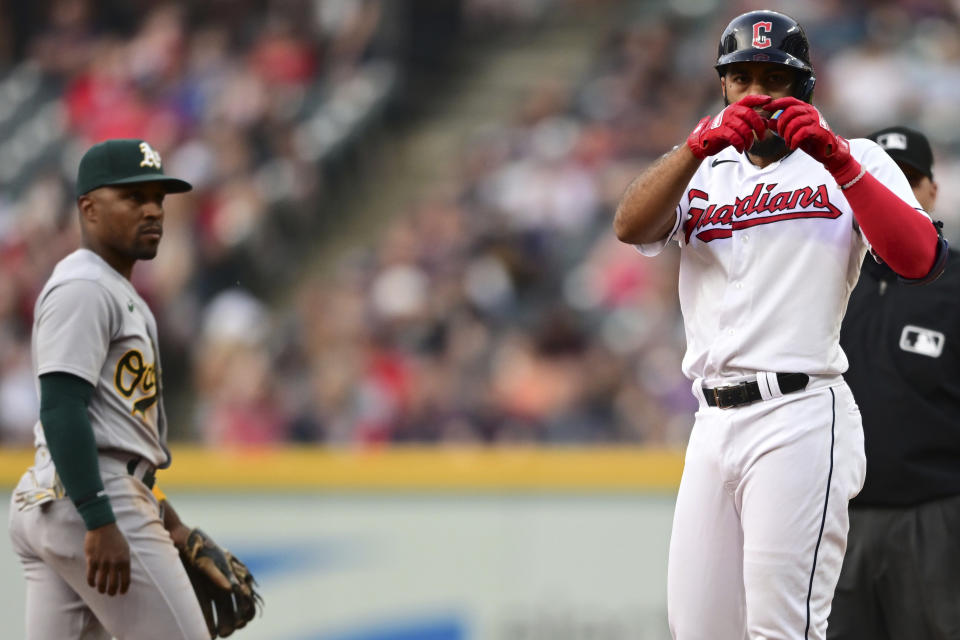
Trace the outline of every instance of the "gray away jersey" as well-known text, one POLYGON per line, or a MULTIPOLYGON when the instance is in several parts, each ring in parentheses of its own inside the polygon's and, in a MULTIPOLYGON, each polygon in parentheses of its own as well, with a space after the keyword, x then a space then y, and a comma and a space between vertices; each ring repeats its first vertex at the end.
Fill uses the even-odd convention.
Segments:
MULTIPOLYGON (((162 404, 156 323, 152 312, 130 283, 95 253, 86 249, 78 249, 58 263, 36 302, 32 341, 33 366, 39 391, 39 375, 60 371, 80 377, 95 387, 89 408, 89 415, 98 449, 118 450, 141 456, 161 468, 169 465, 169 453, 166 447, 166 420, 162 404)), ((39 420, 34 429, 36 446, 45 445, 45 437, 39 420)))

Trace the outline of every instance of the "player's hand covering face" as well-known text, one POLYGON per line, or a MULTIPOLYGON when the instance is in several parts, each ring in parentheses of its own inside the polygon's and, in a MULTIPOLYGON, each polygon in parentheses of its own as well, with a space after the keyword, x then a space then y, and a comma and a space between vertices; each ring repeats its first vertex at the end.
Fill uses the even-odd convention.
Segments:
POLYGON ((762 95, 749 95, 728 106, 715 117, 708 116, 701 120, 688 138, 687 143, 694 155, 701 160, 708 156, 714 155, 729 146, 733 146, 740 153, 750 148, 754 142, 768 133, 766 121, 757 111, 771 100, 770 96, 762 95))
MULTIPOLYGON (((766 62, 741 62, 727 65, 721 81, 725 101, 729 104, 738 102, 748 95, 763 95, 775 99, 793 95, 798 79, 797 72, 782 64, 766 62)), ((770 158, 779 158, 789 150, 780 137, 776 135, 776 130, 771 127, 772 131, 759 132, 754 143, 746 149, 753 155, 770 158)), ((774 111, 768 105, 754 107, 762 118, 769 118, 774 111)))
POLYGON ((767 105, 778 117, 769 123, 783 139, 791 150, 799 148, 824 165, 827 169, 832 171, 839 168, 850 160, 849 146, 847 142, 834 134, 819 111, 811 105, 792 97, 785 97, 772 101, 767 105))

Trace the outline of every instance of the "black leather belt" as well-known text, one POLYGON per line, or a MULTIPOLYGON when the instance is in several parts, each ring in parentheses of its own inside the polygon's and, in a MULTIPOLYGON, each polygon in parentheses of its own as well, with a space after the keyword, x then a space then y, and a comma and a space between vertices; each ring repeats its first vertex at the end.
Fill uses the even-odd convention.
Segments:
POLYGON ((143 469, 138 475, 138 465, 145 460, 139 457, 134 457, 128 461, 127 466, 128 473, 132 476, 137 477, 150 489, 152 489, 155 483, 155 470, 153 466, 149 464, 145 464, 143 469))
MULTIPOLYGON (((732 385, 714 388, 702 387, 708 405, 723 409, 736 407, 762 400, 762 397, 757 380, 732 385)), ((776 373, 777 379, 781 393, 786 394, 802 390, 806 387, 810 377, 803 373, 776 373)))

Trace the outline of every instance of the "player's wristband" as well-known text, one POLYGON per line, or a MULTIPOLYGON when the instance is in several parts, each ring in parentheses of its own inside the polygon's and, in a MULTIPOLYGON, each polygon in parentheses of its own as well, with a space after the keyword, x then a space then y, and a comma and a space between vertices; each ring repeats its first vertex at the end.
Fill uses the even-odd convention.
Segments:
POLYGON ((83 520, 87 530, 89 531, 117 521, 108 497, 103 489, 95 494, 75 501, 74 503, 83 520))
POLYGON ((855 178, 845 184, 839 185, 841 190, 845 190, 851 187, 864 177, 866 170, 863 166, 860 171, 855 178))
POLYGON ((861 179, 865 173, 865 170, 859 162, 850 156, 847 161, 837 166, 825 166, 841 188, 845 190, 861 179))

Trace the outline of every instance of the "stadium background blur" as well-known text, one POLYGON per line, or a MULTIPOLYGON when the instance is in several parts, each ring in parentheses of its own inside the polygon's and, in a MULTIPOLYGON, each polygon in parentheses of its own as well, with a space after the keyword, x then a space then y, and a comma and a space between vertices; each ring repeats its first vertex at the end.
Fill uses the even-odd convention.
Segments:
MULTIPOLYGON (((559 0, 219 0, 167 3, 148 0, 49 0, 8 4, 0 17, 0 444, 8 484, 20 473, 38 408, 28 349, 33 302, 54 264, 79 242, 72 187, 79 155, 89 144, 110 137, 144 137, 161 152, 167 172, 192 181, 195 191, 169 200, 159 257, 134 269, 134 280, 158 318, 171 437, 188 469, 179 486, 196 491, 190 519, 201 521, 217 490, 244 489, 222 521, 250 522, 252 505, 275 504, 268 491, 300 490, 290 509, 302 510, 303 490, 319 490, 333 502, 311 502, 322 515, 361 507, 388 514, 407 494, 388 497, 391 490, 519 491, 520 505, 571 505, 572 521, 605 519, 580 499, 587 490, 637 543, 611 556, 608 572, 590 590, 628 591, 634 579, 649 602, 641 606, 623 592, 624 606, 662 615, 662 561, 679 456, 691 425, 694 402, 678 366, 685 346, 676 297, 676 252, 648 261, 615 240, 609 227, 616 202, 629 180, 660 153, 683 140, 698 118, 720 107, 715 71, 716 38, 731 16, 757 7, 784 10, 806 25, 818 78, 815 100, 838 133, 852 138, 897 122, 918 127, 933 141, 945 234, 955 244, 960 238, 960 128, 960 36, 957 0, 774 2, 559 0), (355 471, 356 453, 404 451, 412 444, 419 456, 396 467, 355 471), (462 480, 463 464, 445 462, 445 451, 485 451, 479 474, 462 480), (519 467, 490 461, 490 454, 528 451, 519 467), (306 444, 314 457, 264 457, 306 444), (434 475, 410 482, 411 469, 434 468, 434 475), (238 456, 218 467, 211 456, 232 451, 238 456), (587 458, 549 458, 557 448, 587 458), (378 497, 349 494, 373 487, 378 497)), ((600 635, 565 635, 535 622, 519 631, 464 631, 462 635, 323 635, 326 631, 265 631, 263 623, 244 637, 343 638, 662 637, 662 627, 598 626, 600 635)), ((406 506, 405 513, 450 514, 459 500, 456 492, 406 506)), ((561 549, 531 571, 583 580, 558 568, 577 552, 561 549)), ((253 555, 269 536, 257 522, 248 524, 260 537, 233 541, 253 555)), ((600 535, 567 542, 598 549, 608 543, 600 535)), ((526 534, 515 532, 498 543, 509 547, 526 534)), ((264 555, 260 572, 283 562, 264 555)), ((2 592, 22 589, 11 577, 2 592)), ((373 531, 393 523, 372 518, 373 531)))

